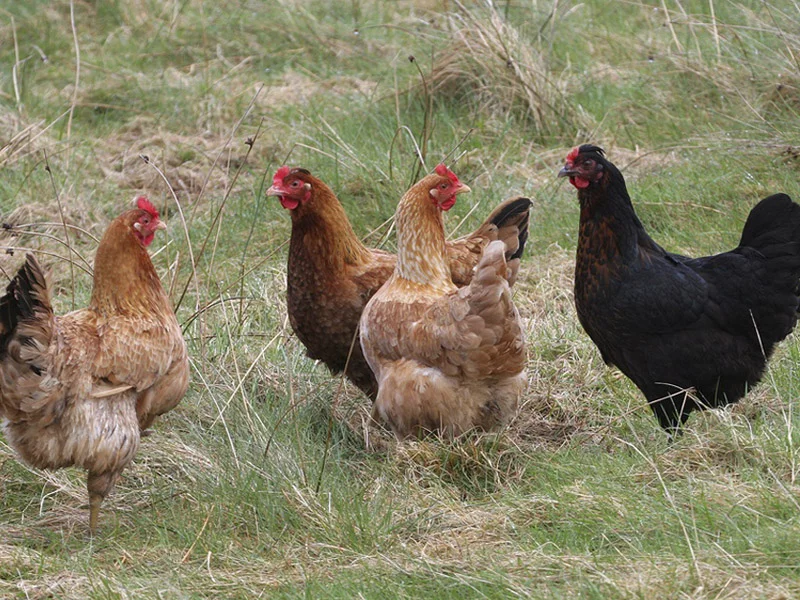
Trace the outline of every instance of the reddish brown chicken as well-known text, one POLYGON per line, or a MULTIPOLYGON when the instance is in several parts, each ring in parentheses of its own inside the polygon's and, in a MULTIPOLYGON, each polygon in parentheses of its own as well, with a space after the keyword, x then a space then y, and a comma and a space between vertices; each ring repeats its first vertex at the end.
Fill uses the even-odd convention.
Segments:
POLYGON ((110 224, 99 245, 95 260, 93 289, 89 307, 60 316, 54 315, 45 274, 31 253, 0 299, 0 415, 4 420, 5 437, 24 461, 38 468, 53 469, 76 465, 87 469, 90 506, 90 529, 95 532, 100 506, 139 447, 140 432, 151 425, 157 416, 173 409, 187 391, 189 372, 187 352, 178 322, 146 250, 156 231, 166 228, 152 204, 144 198, 137 199, 137 207, 122 214, 110 224))
MULTIPOLYGON (((287 276, 287 301, 290 324, 311 358, 321 360, 336 374, 347 368, 346 376, 374 401, 377 394, 377 382, 364 357, 356 336, 360 316, 367 302, 389 277, 394 269, 397 257, 385 251, 367 248, 356 235, 337 197, 327 185, 304 169, 283 166, 276 173, 267 195, 278 197, 283 207, 291 212, 292 227, 287 276)), ((468 284, 485 247, 492 241, 499 240, 504 243, 509 279, 513 283, 528 234, 530 199, 514 197, 498 206, 475 232, 446 244, 449 275, 458 287, 468 284)))
POLYGON ((513 303, 508 279, 513 275, 506 262, 506 245, 498 240, 488 244, 478 262, 470 283, 460 289, 453 283, 445 245, 442 212, 453 207, 457 194, 470 190, 444 165, 439 165, 434 174, 428 175, 410 189, 400 201, 395 218, 398 240, 398 260, 393 274, 367 305, 360 321, 360 337, 365 357, 376 376, 379 389, 372 414, 388 424, 399 439, 431 432, 455 437, 473 428, 489 430, 508 421, 513 415, 525 384, 525 343, 520 317, 513 303))

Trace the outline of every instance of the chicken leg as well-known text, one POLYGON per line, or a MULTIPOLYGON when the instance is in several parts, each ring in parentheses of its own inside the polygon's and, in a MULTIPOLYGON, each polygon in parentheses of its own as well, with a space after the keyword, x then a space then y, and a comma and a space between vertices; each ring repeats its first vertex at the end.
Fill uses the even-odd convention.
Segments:
POLYGON ((96 532, 99 514, 101 505, 105 498, 113 489, 122 471, 116 471, 97 473, 90 471, 87 478, 87 487, 89 494, 89 525, 92 535, 96 532))

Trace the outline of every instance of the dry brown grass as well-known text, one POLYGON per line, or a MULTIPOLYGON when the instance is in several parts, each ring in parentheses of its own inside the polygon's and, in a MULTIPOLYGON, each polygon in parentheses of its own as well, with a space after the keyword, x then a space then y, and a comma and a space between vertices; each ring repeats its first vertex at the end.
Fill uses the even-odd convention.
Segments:
POLYGON ((450 42, 444 50, 437 55, 431 74, 431 84, 434 91, 455 98, 470 97, 477 103, 479 111, 488 114, 496 113, 517 115, 524 121, 530 121, 537 132, 543 136, 586 134, 592 130, 592 119, 571 103, 567 94, 567 78, 560 78, 555 74, 543 49, 522 36, 512 24, 502 17, 493 2, 486 2, 482 10, 473 8, 454 0, 454 4, 458 10, 447 17, 450 42))

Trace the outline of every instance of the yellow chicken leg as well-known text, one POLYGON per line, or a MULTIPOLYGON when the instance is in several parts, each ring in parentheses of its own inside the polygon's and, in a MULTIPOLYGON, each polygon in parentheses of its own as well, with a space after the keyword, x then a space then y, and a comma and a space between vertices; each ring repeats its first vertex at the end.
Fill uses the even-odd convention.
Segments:
POLYGON ((89 508, 89 527, 92 534, 96 533, 98 519, 99 515, 100 507, 104 499, 103 495, 90 493, 89 508))
POLYGON ((90 471, 87 480, 87 487, 89 494, 89 525, 92 535, 96 532, 99 514, 101 505, 105 498, 112 490, 121 472, 114 472, 94 473, 90 471))

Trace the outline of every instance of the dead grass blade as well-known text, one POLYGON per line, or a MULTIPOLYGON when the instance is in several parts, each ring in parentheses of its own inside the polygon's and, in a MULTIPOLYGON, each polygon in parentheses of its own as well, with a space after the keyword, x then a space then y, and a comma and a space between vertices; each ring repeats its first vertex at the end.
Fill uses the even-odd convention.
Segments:
MULTIPOLYGON (((61 201, 52 171, 49 162, 46 150, 44 151, 45 169, 48 174, 53 189, 64 231, 66 243, 71 255, 73 250, 69 234, 69 230, 66 226, 63 207, 61 201)), ((75 305, 75 286, 74 261, 70 259, 71 292, 71 306, 74 311, 75 305)))
MULTIPOLYGON (((81 65, 80 45, 79 45, 76 25, 75 21, 74 0, 70 0, 69 9, 70 7, 70 22, 75 52, 75 82, 69 112, 66 131, 66 139, 68 145, 71 138, 71 134, 74 112, 77 102, 80 85, 81 65)), ((67 156, 67 171, 69 171, 71 151, 67 156)))

